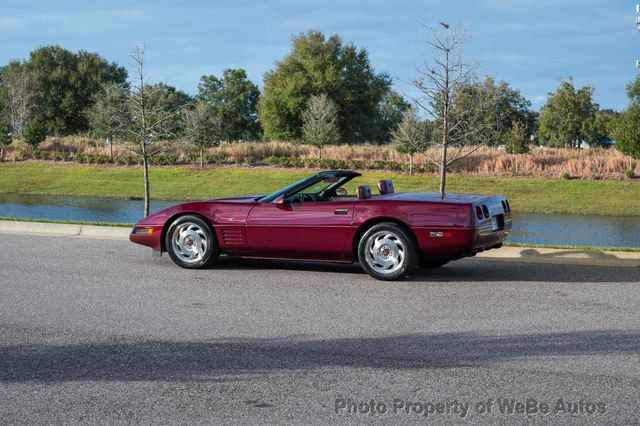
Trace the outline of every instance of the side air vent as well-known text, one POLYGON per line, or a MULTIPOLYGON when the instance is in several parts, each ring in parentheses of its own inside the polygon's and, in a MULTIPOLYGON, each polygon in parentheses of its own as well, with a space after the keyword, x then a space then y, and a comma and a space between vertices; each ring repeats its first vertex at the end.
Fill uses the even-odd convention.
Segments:
POLYGON ((489 211, 486 205, 483 204, 482 207, 482 211, 484 215, 485 218, 489 218, 489 211))
POLYGON ((241 229, 222 229, 222 239, 225 244, 243 244, 243 237, 241 229))

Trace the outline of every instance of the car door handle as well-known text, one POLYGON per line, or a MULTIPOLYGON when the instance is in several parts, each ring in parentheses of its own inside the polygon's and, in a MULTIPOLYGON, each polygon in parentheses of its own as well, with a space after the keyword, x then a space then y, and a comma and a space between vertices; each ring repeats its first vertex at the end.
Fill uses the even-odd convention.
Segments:
POLYGON ((334 214, 346 214, 348 213, 348 209, 340 208, 334 210, 334 214))

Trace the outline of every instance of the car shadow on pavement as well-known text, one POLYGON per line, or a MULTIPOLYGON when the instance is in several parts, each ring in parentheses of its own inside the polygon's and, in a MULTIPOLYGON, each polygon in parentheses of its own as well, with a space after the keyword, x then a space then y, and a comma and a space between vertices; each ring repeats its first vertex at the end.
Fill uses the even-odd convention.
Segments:
POLYGON ((392 369, 427 369, 461 367, 488 366, 501 362, 530 358, 535 359, 618 354, 637 357, 640 350, 640 333, 636 331, 592 330, 561 333, 506 335, 485 335, 474 333, 411 334, 383 337, 310 340, 297 336, 279 339, 229 339, 204 342, 140 341, 62 345, 55 344, 25 344, 0 347, 0 382, 9 383, 34 382, 52 383, 74 381, 213 381, 242 380, 243 376, 267 374, 282 371, 296 371, 332 367, 392 369))
MULTIPOLYGON (((640 283, 639 268, 619 267, 578 264, 538 263, 469 258, 451 262, 440 268, 430 269, 417 268, 415 273, 405 279, 405 281, 430 283, 447 282, 547 282, 606 283, 619 282, 640 283)), ((249 259, 227 256, 223 256, 210 270, 265 270, 308 271, 360 275, 364 278, 374 280, 368 277, 358 263, 350 264, 277 260, 249 259)))

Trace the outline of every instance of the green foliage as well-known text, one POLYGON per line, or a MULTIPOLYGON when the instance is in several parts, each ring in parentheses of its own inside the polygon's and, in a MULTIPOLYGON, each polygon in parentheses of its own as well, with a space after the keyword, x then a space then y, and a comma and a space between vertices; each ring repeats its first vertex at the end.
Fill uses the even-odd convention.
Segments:
POLYGON ((400 94, 390 89, 383 97, 379 105, 380 116, 379 121, 379 134, 377 142, 384 143, 389 143, 392 139, 392 133, 402 121, 404 114, 410 106, 400 94))
POLYGON ((302 114, 311 96, 324 93, 336 102, 341 115, 339 123, 340 133, 346 142, 372 141, 380 139, 380 103, 389 90, 391 82, 386 74, 376 74, 370 64, 367 51, 363 49, 358 50, 353 44, 343 44, 341 39, 337 34, 327 38, 320 32, 311 31, 294 38, 292 51, 281 61, 277 63, 276 68, 265 75, 264 82, 264 90, 259 103, 259 114, 266 138, 273 140, 292 140, 301 138, 303 121, 302 114))
POLYGON ((12 136, 11 129, 8 123, 9 122, 0 122, 0 148, 8 145, 11 144, 12 140, 12 136))
POLYGON ((24 142, 31 146, 33 148, 35 148, 46 139, 46 132, 45 125, 40 121, 34 118, 33 119, 28 120, 23 130, 23 134, 24 142))
POLYGON ((222 137, 223 137, 222 124, 217 115, 214 107, 202 101, 198 101, 193 109, 185 110, 184 114, 185 120, 185 135, 188 140, 199 148, 208 148, 219 145, 222 137))
MULTIPOLYGON (((147 117, 147 122, 154 122, 163 121, 162 130, 162 135, 158 135, 160 139, 168 139, 184 133, 184 123, 182 113, 186 108, 193 104, 193 98, 184 92, 172 86, 165 83, 156 83, 158 84, 148 85, 145 89, 145 93, 148 98, 146 102, 147 106, 147 111, 151 117, 147 117)), ((141 92, 136 92, 132 96, 140 96, 141 92)), ((140 123, 135 124, 136 120, 134 115, 134 125, 139 127, 140 123)))
POLYGON ((126 70, 114 63, 110 63, 95 53, 90 53, 82 50, 76 53, 64 49, 58 46, 44 46, 31 52, 28 66, 36 81, 38 88, 37 104, 32 113, 43 125, 46 133, 53 135, 64 135, 75 134, 87 130, 89 126, 89 121, 85 112, 92 103, 93 96, 98 93, 104 84, 110 82, 125 84, 127 76, 126 70))
POLYGON ((326 145, 335 144, 340 141, 340 133, 338 125, 338 109, 336 103, 324 94, 320 94, 309 99, 308 104, 303 113, 303 138, 304 142, 318 148, 320 158, 322 148, 326 145))
POLYGON ((632 179, 635 177, 635 173, 633 169, 626 169, 624 172, 624 176, 628 179, 632 179))
POLYGON ((151 157, 152 164, 159 165, 173 165, 177 164, 179 159, 178 155, 174 154, 164 153, 159 153, 151 157))
POLYGON ((92 135, 99 138, 107 138, 122 135, 127 119, 128 110, 127 101, 128 94, 127 89, 123 84, 110 82, 104 85, 98 93, 93 96, 93 105, 87 110, 87 114, 89 121, 92 135))
POLYGON ((632 104, 628 109, 620 114, 615 123, 614 134, 614 138, 616 142, 615 146, 619 151, 636 159, 640 159, 640 105, 632 104))
POLYGON ((591 145, 605 145, 610 142, 611 124, 613 120, 613 114, 606 114, 601 111, 596 111, 594 115, 586 120, 584 122, 581 129, 581 133, 583 140, 591 145))
POLYGON ((567 172, 564 172, 562 175, 562 179, 565 180, 571 180, 572 178, 571 174, 567 172))
POLYGON ((260 135, 260 124, 258 118, 257 107, 260 94, 258 87, 249 80, 244 69, 225 69, 221 78, 212 75, 201 77, 199 87, 198 100, 205 102, 211 106, 217 119, 222 125, 222 139, 227 140, 257 140, 260 135))
POLYGON ((397 151, 401 153, 414 154, 425 151, 427 149, 430 136, 430 129, 426 122, 419 120, 413 107, 409 107, 404 113, 401 121, 392 133, 392 142, 395 146, 397 151))
POLYGON ((593 101, 593 88, 588 85, 576 90, 571 79, 561 81, 557 90, 554 94, 550 94, 546 104, 541 111, 539 123, 538 136, 541 144, 557 147, 579 147, 581 141, 597 136, 597 132, 591 130, 595 127, 588 124, 589 120, 593 120, 598 107, 593 101))
POLYGON ((523 154, 529 152, 529 138, 526 130, 526 126, 521 122, 515 120, 512 124, 511 129, 506 138, 506 151, 511 154, 523 154))

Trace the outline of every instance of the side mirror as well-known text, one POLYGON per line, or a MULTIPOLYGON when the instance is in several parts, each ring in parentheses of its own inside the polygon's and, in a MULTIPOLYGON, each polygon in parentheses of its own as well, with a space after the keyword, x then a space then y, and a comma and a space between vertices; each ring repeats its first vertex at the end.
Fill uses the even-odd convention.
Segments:
POLYGON ((347 196, 347 190, 341 187, 335 190, 335 194, 342 197, 347 196))
POLYGON ((280 196, 276 198, 273 202, 276 206, 281 207, 285 206, 285 200, 284 195, 280 195, 280 196))

